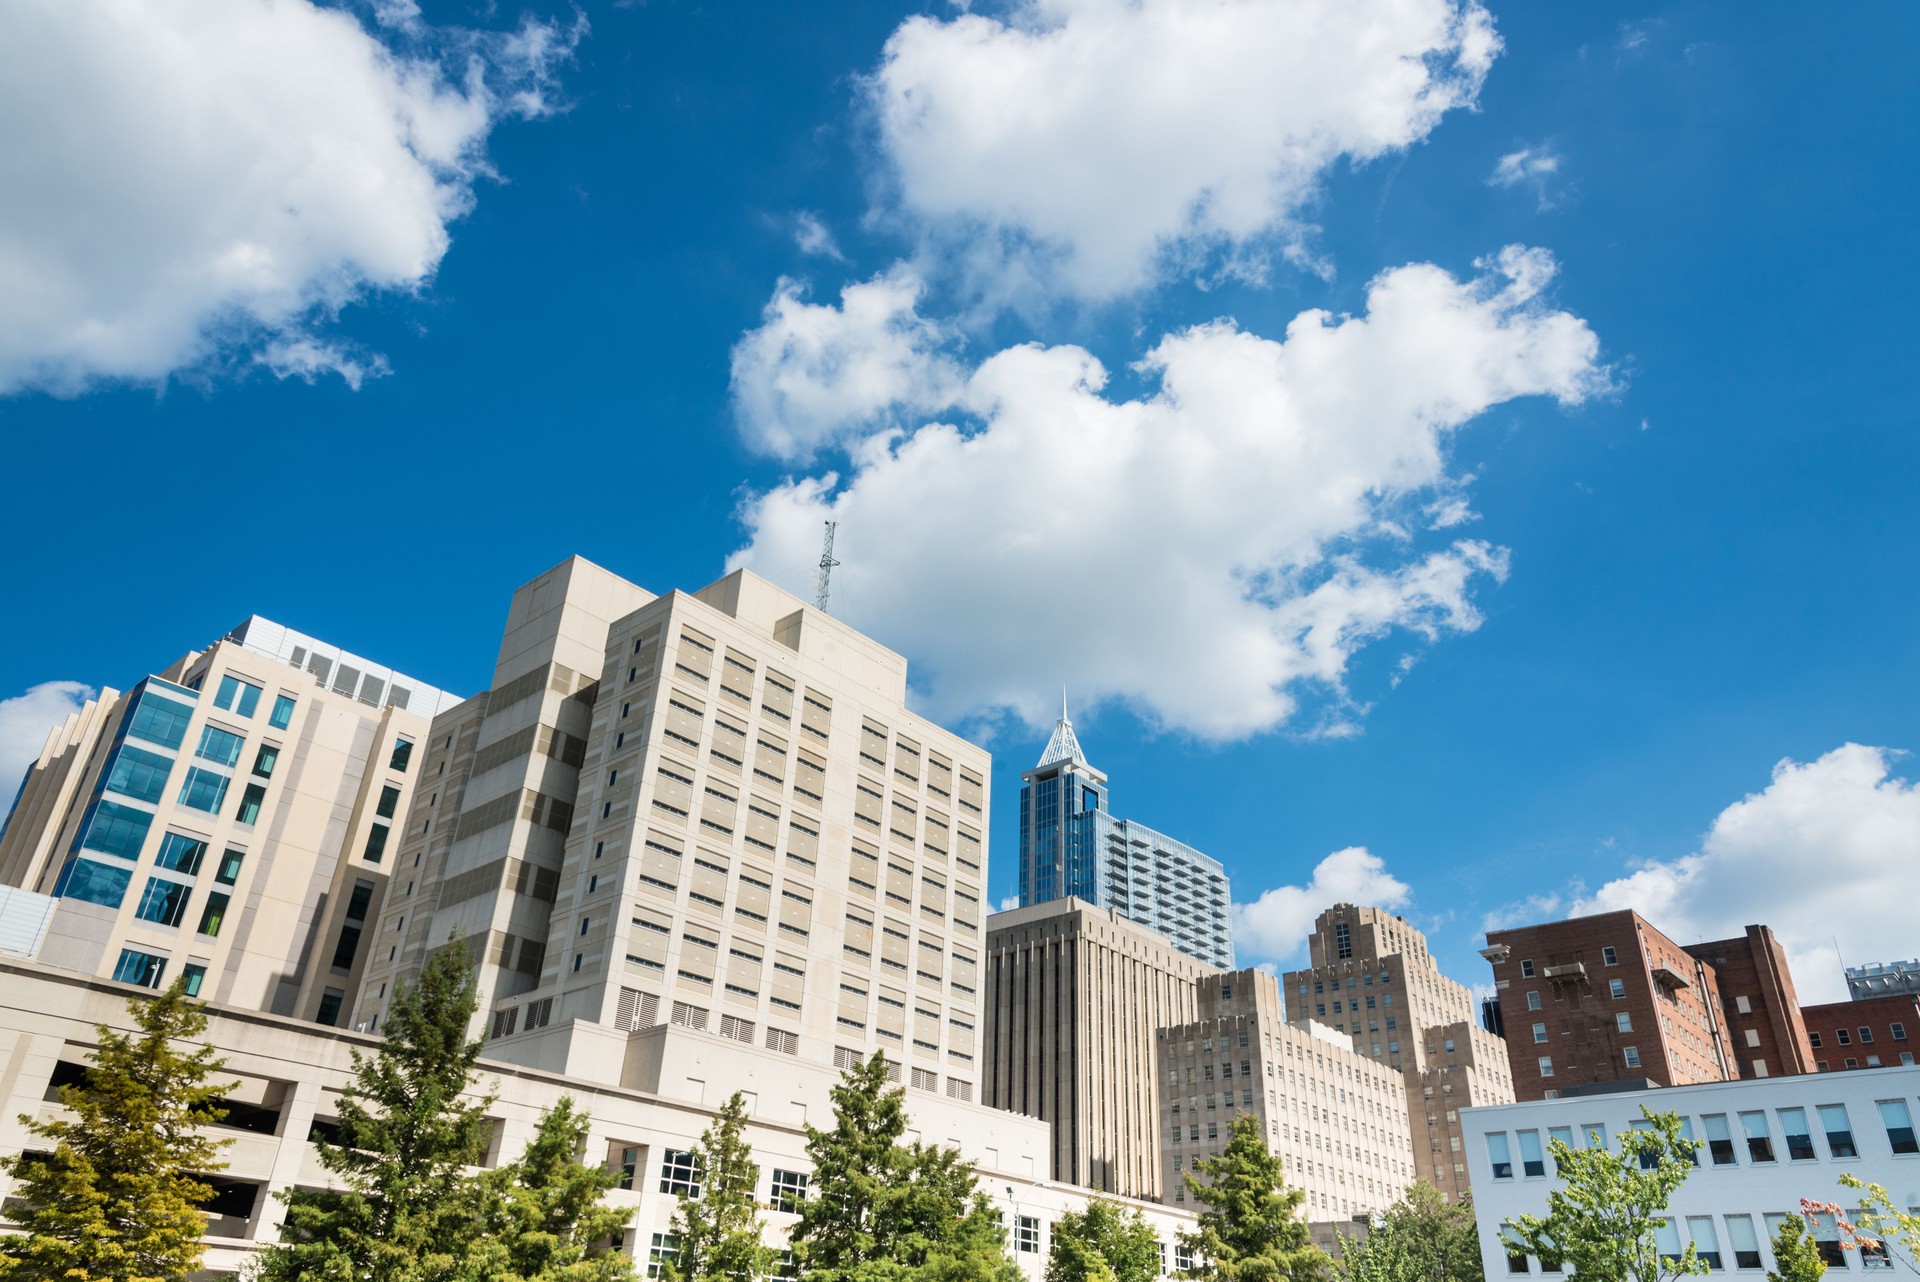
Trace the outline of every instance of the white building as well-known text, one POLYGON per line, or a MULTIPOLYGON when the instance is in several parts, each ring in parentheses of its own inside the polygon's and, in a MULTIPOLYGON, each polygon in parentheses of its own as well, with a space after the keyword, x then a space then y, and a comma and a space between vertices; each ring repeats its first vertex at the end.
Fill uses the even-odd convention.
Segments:
MULTIPOLYGON (((1620 1133, 1642 1122, 1641 1108, 1680 1114, 1687 1134, 1702 1144, 1695 1172, 1674 1196, 1661 1250, 1677 1254, 1690 1238, 1715 1273, 1754 1274, 1776 1267, 1768 1241, 1779 1221, 1799 1213, 1802 1198, 1856 1208, 1857 1197, 1837 1182, 1845 1172, 1884 1187, 1897 1207, 1920 1208, 1920 1144, 1913 1119, 1920 1114, 1920 1067, 1896 1067, 1847 1073, 1749 1079, 1473 1108, 1463 1112, 1470 1177, 1484 1264, 1489 1279, 1556 1272, 1538 1259, 1509 1253, 1500 1226, 1519 1213, 1545 1214, 1548 1191, 1555 1187, 1549 1141, 1615 1144, 1620 1133)), ((1880 1269, 1891 1264, 1842 1246, 1837 1225, 1825 1217, 1815 1227, 1831 1270, 1880 1269)))

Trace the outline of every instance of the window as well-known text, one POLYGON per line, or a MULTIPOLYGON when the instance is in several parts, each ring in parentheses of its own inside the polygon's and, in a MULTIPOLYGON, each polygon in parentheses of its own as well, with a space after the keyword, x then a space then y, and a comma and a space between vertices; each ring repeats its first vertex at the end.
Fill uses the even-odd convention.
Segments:
POLYGON ((1549 1041, 1547 1027, 1544 1023, 1534 1023, 1532 1027, 1533 1041, 1537 1044, 1543 1044, 1549 1041))
POLYGON ((1678 1262, 1683 1256, 1677 1224, 1670 1217, 1655 1221, 1655 1240, 1657 1250, 1663 1262, 1670 1263, 1678 1262))
POLYGON ((207 848, 206 842, 170 832, 164 835, 155 859, 155 867, 178 872, 189 877, 196 875, 200 868, 207 848))
POLYGON ((1621 1011, 1616 1014, 1616 1026, 1618 1032, 1632 1032, 1631 1012, 1621 1011))
POLYGON ((1040 1248, 1040 1234, 1038 1217, 1018 1216, 1016 1220, 1015 1241, 1015 1251, 1022 1253, 1037 1253, 1040 1248))
POLYGON ((177 798, 178 804, 212 814, 217 814, 224 800, 229 783, 228 777, 211 770, 191 766, 187 771, 177 798))
POLYGON ((1535 1011, 1542 1009, 1542 1003, 1540 993, 1537 991, 1528 991, 1526 995, 1526 1010, 1535 1011))
POLYGON ((231 897, 225 892, 211 892, 208 897, 196 933, 212 938, 217 937, 224 920, 224 915, 231 897))
POLYGON ((196 963, 185 966, 183 970, 184 986, 183 990, 186 996, 195 997, 199 996, 203 984, 206 971, 206 965, 196 963))
POLYGON ((354 962, 374 887, 372 882, 357 881, 345 911, 345 917, 331 962, 333 969, 350 970, 354 962))
POLYGON ((1613 999, 1624 999, 1626 995, 1624 980, 1616 978, 1609 980, 1609 996, 1613 999))
POLYGON ((659 1279, 666 1275, 670 1266, 677 1266, 679 1257, 679 1238, 677 1234, 657 1232, 651 1236, 646 1272, 648 1279, 659 1279))
POLYGON ((1720 1270, 1723 1266, 1712 1216, 1689 1216, 1686 1221, 1689 1238, 1695 1249, 1697 1259, 1705 1263, 1709 1270, 1720 1270))
POLYGON ((242 718, 249 718, 254 714, 262 691, 261 687, 241 680, 231 675, 225 675, 221 678, 214 703, 216 708, 233 711, 242 718))
POLYGON ((151 813, 102 799, 94 805, 82 843, 83 849, 93 850, 131 860, 137 858, 153 820, 151 813))
POLYGON ((207 726, 203 728, 195 756, 226 767, 232 767, 237 763, 244 745, 244 738, 212 726, 207 726))
POLYGON ((192 888, 187 884, 157 877, 150 877, 136 910, 136 917, 141 920, 171 927, 177 925, 184 916, 192 888))
POLYGON ((193 707, 160 697, 149 692, 142 694, 128 722, 127 736, 172 749, 180 748, 193 714, 193 707))
POLYGON ((772 1173, 770 1208, 776 1211, 795 1214, 799 1213, 807 1191, 808 1176, 804 1173, 775 1169, 772 1173))
POLYGON ((1874 1041, 1873 1032, 1870 1026, 1858 1026, 1859 1040, 1861 1044, 1870 1044, 1874 1041))
POLYGON ((404 738, 397 738, 390 757, 389 768, 394 771, 404 773, 408 768, 413 747, 413 742, 404 738))
POLYGON ((1809 1046, 1815 1049, 1822 1049, 1821 1034, 1817 1031, 1810 1030, 1808 1034, 1809 1046))
POLYGON ((1522 1173, 1528 1177, 1539 1177, 1545 1175, 1545 1165, 1539 1132, 1535 1130, 1522 1130, 1517 1133, 1522 1160, 1522 1173))
POLYGON ((1523 960, 1521 963, 1521 973, 1522 977, 1531 978, 1535 976, 1534 962, 1531 960, 1523 960))
POLYGON ((1636 1046, 1629 1046, 1622 1049, 1624 1067, 1637 1068, 1641 1067, 1641 1056, 1636 1046))
POLYGON ((1796 1107, 1778 1110, 1789 1160, 1813 1160, 1816 1156, 1808 1127, 1805 1109, 1796 1107))
POLYGON ((106 790, 149 803, 157 803, 164 793, 166 781, 173 763, 170 757, 123 744, 115 754, 112 768, 104 785, 106 790))
POLYGON ((1733 1165, 1736 1161, 1727 1117, 1723 1114, 1704 1115, 1702 1119, 1707 1137, 1707 1145, 1714 1165, 1733 1165))
POLYGON ((366 862, 373 863, 381 862, 389 837, 389 826, 380 824, 372 824, 369 828, 368 836, 363 855, 366 862))
POLYGON ((702 1169, 697 1155, 689 1151, 669 1149, 664 1152, 659 1192, 697 1199, 701 1192, 702 1169))
POLYGON ((376 806, 376 814, 383 818, 392 818, 395 814, 401 793, 399 787, 388 785, 383 787, 379 800, 376 806))
POLYGON ((1493 1179, 1513 1179, 1513 1169, 1508 1135, 1503 1132, 1490 1132, 1486 1137, 1493 1179))
POLYGON ((1818 1112, 1831 1155, 1835 1158, 1850 1158, 1858 1156, 1857 1147, 1854 1141, 1849 1117, 1844 1104, 1818 1105, 1818 1112))
POLYGON ((1602 948, 1602 956, 1603 964, 1607 966, 1614 966, 1618 964, 1618 956, 1616 948, 1611 946, 1606 946, 1602 948))
POLYGON ((235 884, 245 857, 244 852, 228 848, 223 854, 215 879, 217 883, 230 886, 235 884))
POLYGON ((344 996, 343 990, 329 988, 324 990, 323 995, 316 1012, 315 1023, 327 1026, 337 1025, 344 996))
POLYGON ((262 745, 257 752, 251 773, 261 778, 271 778, 280 752, 278 747, 271 745, 262 745))
POLYGON ((1350 925, 1344 922, 1335 924, 1335 939, 1338 959, 1350 959, 1352 955, 1351 932, 1350 925))
POLYGON ((246 825, 257 825, 263 804, 265 789, 263 785, 250 783, 245 788, 240 806, 236 815, 236 822, 246 825))
POLYGON ((627 1189, 635 1188, 639 1167, 643 1159, 644 1149, 637 1146, 625 1146, 620 1149, 619 1166, 620 1172, 616 1187, 627 1189))
POLYGON ((133 949, 122 949, 112 978, 116 981, 154 989, 158 989, 167 964, 167 958, 133 949))
POLYGON ((1894 1154, 1911 1154, 1920 1153, 1920 1139, 1916 1135, 1909 1106, 1903 1099, 1877 1101, 1877 1106, 1894 1154))
POLYGON ((290 724, 296 701, 291 695, 279 694, 276 699, 269 718, 269 725, 277 729, 286 729, 290 724))
POLYGON ((1762 1260, 1755 1228, 1750 1215, 1730 1215, 1725 1218, 1736 1269, 1757 1270, 1762 1267, 1762 1260))
POLYGON ((1746 1137, 1750 1161, 1754 1163, 1772 1163, 1775 1159, 1766 1113, 1759 1111, 1739 1113, 1739 1117, 1746 1137))
POLYGON ((1553 1077, 1554 1071, 1552 1057, 1538 1057, 1538 1072, 1541 1077, 1553 1077))
POLYGON ((1514 1275, 1524 1275, 1530 1273, 1530 1257, 1523 1252, 1509 1251, 1507 1256, 1508 1264, 1508 1273, 1514 1275))
POLYGON ((1810 1212, 1812 1233, 1821 1256, 1829 1268, 1844 1269, 1847 1265, 1842 1245, 1836 1216, 1830 1212, 1810 1212))

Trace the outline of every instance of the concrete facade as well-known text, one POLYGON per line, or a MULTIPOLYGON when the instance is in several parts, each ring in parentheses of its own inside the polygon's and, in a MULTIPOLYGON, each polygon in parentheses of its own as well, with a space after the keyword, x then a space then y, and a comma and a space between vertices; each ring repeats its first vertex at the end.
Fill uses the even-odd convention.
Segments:
POLYGON ((1271 1150, 1282 1158, 1288 1184, 1306 1191, 1305 1216, 1312 1221, 1340 1221, 1386 1209, 1416 1176, 1403 1078, 1399 1072, 1357 1052, 1351 1036, 1323 1025, 1297 1026, 1287 1023, 1278 983, 1266 972, 1249 969, 1201 977, 1197 982, 1198 1019, 1161 1029, 1156 1037, 1156 1075, 1162 1087, 1163 1182, 1167 1200, 1181 1207, 1190 1202, 1181 1176, 1224 1149, 1235 1116, 1253 1115, 1271 1150))
MULTIPOLYGON (((1499 1234, 1502 1223, 1521 1213, 1544 1214, 1548 1192, 1557 1185, 1548 1141, 1557 1137, 1573 1145, 1601 1142, 1617 1147, 1617 1137, 1641 1119, 1641 1108, 1680 1114, 1689 1136, 1702 1143, 1697 1169, 1674 1195, 1662 1249, 1678 1253, 1687 1239, 1712 1256, 1712 1272, 1759 1276, 1777 1266, 1767 1242, 1780 1219, 1799 1214, 1801 1198, 1858 1206, 1838 1180, 1843 1171, 1884 1186, 1897 1208, 1920 1206, 1920 1141, 1916 1141, 1913 1118, 1920 1113, 1920 1069, 1908 1067, 1829 1075, 1784 1076, 1590 1095, 1471 1109, 1464 1114, 1474 1207, 1488 1279, 1551 1273, 1538 1258, 1509 1253, 1499 1234)), ((1833 1220, 1823 1216, 1815 1230, 1832 1270, 1889 1269, 1892 1263, 1843 1248, 1833 1220)))
POLYGON ((1805 1007, 1801 1012, 1815 1059, 1814 1070, 1820 1072, 1914 1064, 1915 1039, 1920 1037, 1920 994, 1894 994, 1805 1007))
POLYGON ((256 616, 204 651, 191 652, 122 694, 108 690, 55 729, 23 783, 0 841, 0 873, 8 885, 56 898, 34 955, 50 965, 157 987, 184 972, 199 995, 221 1002, 332 1023, 342 1019, 366 962, 360 939, 376 917, 392 865, 393 827, 408 808, 420 768, 413 756, 435 711, 455 701, 447 693, 256 616))
POLYGON ((1195 980, 1213 972, 1157 934, 1109 910, 1071 898, 1006 911, 989 918, 985 965, 986 1055, 984 1085, 986 1103, 1045 1120, 1053 1125, 1050 1177, 1058 1181, 1133 1197, 1159 1199, 1163 1190, 1161 1075, 1153 1073, 1159 1029, 1191 1023, 1198 1014, 1195 980))
POLYGON ((1309 942, 1309 968, 1287 973, 1283 982, 1291 1018, 1297 1024, 1321 1023, 1346 1033, 1357 1053, 1396 1072, 1405 1096, 1404 1109, 1417 1173, 1455 1202, 1468 1190, 1459 1110, 1474 1105, 1510 1102, 1515 1094, 1504 1039, 1475 1022, 1476 998, 1467 988, 1442 974, 1430 953, 1424 934, 1400 917, 1377 907, 1338 904, 1319 915, 1309 942))

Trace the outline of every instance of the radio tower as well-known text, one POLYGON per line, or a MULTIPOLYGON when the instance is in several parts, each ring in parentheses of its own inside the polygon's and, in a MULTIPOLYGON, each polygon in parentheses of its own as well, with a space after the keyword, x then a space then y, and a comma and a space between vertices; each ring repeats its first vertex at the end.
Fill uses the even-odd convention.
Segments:
POLYGON ((816 581, 816 607, 823 612, 829 612, 830 584, 831 570, 841 563, 832 556, 837 522, 829 520, 825 522, 823 550, 818 566, 816 581))

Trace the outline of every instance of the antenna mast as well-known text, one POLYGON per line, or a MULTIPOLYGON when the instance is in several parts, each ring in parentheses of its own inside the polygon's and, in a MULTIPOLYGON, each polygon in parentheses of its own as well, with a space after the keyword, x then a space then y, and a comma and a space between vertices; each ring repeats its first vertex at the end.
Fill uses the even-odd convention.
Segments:
POLYGON ((816 608, 823 612, 829 612, 830 584, 831 570, 841 563, 833 557, 833 551, 837 521, 825 521, 824 541, 816 579, 816 608))

